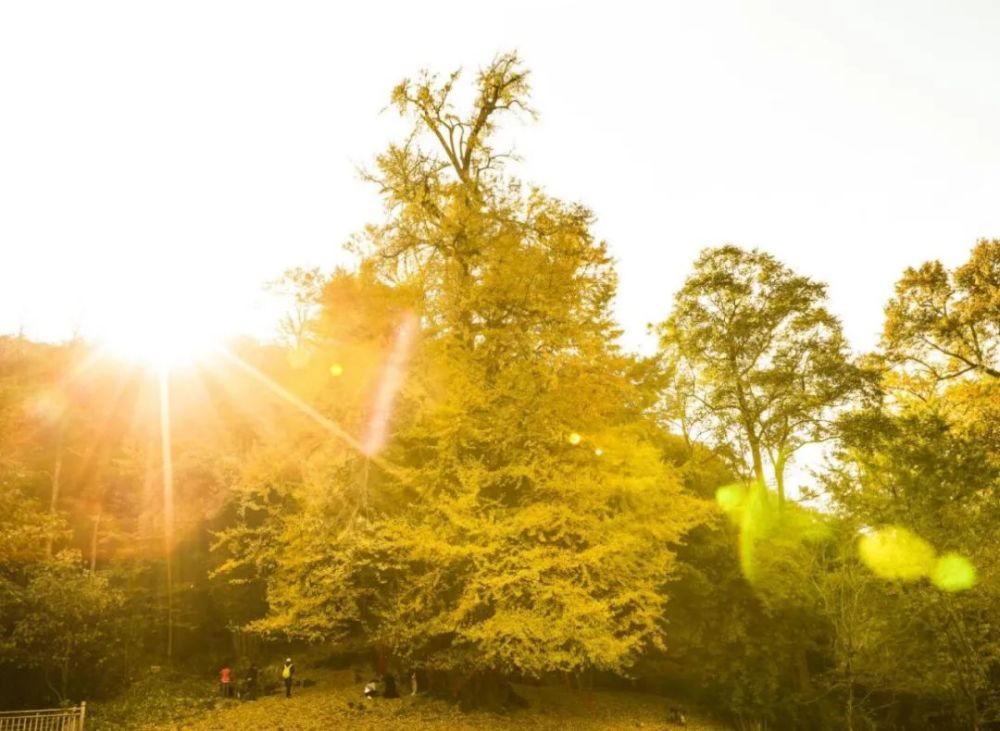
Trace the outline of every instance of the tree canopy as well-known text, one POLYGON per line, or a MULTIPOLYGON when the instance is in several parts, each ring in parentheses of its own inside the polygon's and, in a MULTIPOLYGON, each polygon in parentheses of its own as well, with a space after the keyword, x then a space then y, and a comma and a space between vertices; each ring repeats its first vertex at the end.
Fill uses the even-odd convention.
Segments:
POLYGON ((770 460, 780 499, 784 499, 784 473, 787 462, 804 443, 826 440, 835 409, 860 392, 865 382, 864 373, 852 363, 839 321, 826 309, 826 286, 795 273, 767 253, 729 245, 701 252, 693 272, 676 295, 671 316, 658 327, 665 359, 673 387, 668 393, 667 416, 687 432, 734 452, 755 480, 765 483, 765 458, 770 460))

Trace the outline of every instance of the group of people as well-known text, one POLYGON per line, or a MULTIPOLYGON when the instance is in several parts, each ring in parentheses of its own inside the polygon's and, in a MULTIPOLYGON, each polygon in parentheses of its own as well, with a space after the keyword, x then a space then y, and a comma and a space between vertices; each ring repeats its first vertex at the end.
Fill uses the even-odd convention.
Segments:
MULTIPOLYGON (((220 669, 220 695, 225 698, 255 699, 259 692, 259 668, 252 662, 238 682, 235 673, 228 664, 220 669)), ((386 672, 373 679, 365 685, 363 693, 366 698, 399 698, 399 692, 394 674, 386 672)), ((286 698, 291 698, 295 670, 295 666, 290 657, 285 660, 280 672, 285 689, 286 698)), ((415 673, 413 679, 415 694, 417 677, 415 673)), ((356 681, 361 679, 356 676, 356 681)))
MULTIPOLYGON (((239 681, 229 664, 222 667, 220 673, 220 693, 222 697, 227 698, 255 699, 259 692, 259 670, 255 663, 251 663, 239 681)), ((291 697, 295 667, 290 657, 286 659, 280 673, 285 688, 286 697, 291 697)))
POLYGON ((372 680, 366 684, 363 692, 365 697, 370 699, 375 697, 392 698, 398 698, 399 694, 395 677, 390 673, 383 673, 381 676, 372 680))

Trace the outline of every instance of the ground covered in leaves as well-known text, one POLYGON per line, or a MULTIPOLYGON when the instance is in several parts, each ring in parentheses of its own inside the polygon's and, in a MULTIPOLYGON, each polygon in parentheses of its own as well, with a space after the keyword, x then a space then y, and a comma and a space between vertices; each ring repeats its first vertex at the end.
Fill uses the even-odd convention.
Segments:
MULTIPOLYGON (((528 701, 529 708, 506 714, 480 712, 464 713, 453 704, 423 696, 365 700, 350 671, 305 671, 300 676, 314 680, 315 686, 296 688, 292 700, 277 694, 246 702, 216 698, 213 683, 187 678, 157 679, 140 688, 134 687, 113 703, 94 705, 94 731, 129 728, 145 731, 172 729, 190 731, 325 731, 329 729, 438 729, 443 730, 521 728, 542 731, 604 729, 673 729, 682 727, 668 722, 668 712, 673 703, 663 697, 627 692, 597 691, 590 694, 559 687, 517 686, 516 691, 528 701)), ((685 708, 688 730, 712 731, 727 728, 685 708)))

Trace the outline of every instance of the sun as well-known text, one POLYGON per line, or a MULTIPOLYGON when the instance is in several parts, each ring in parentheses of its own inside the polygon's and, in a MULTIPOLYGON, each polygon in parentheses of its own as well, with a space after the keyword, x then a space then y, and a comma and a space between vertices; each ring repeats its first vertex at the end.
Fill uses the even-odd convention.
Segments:
POLYGON ((208 356, 217 346, 218 340, 199 333, 193 333, 170 327, 159 327, 140 326, 133 328, 124 328, 110 332, 100 338, 101 345, 114 355, 159 368, 171 368, 191 364, 208 356))
POLYGON ((188 299, 160 295, 131 300, 104 317, 96 327, 95 338, 103 349, 115 356, 159 369, 167 369, 190 365, 206 359, 216 352, 225 340, 224 329, 210 306, 195 304, 188 299))

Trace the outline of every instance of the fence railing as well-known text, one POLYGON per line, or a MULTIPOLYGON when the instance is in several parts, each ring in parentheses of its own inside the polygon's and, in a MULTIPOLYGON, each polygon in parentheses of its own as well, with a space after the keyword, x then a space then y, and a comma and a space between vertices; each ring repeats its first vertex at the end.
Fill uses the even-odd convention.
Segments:
POLYGON ((86 703, 82 703, 76 707, 61 709, 48 709, 24 711, 14 711, 0 712, 0 731, 84 731, 86 703))

